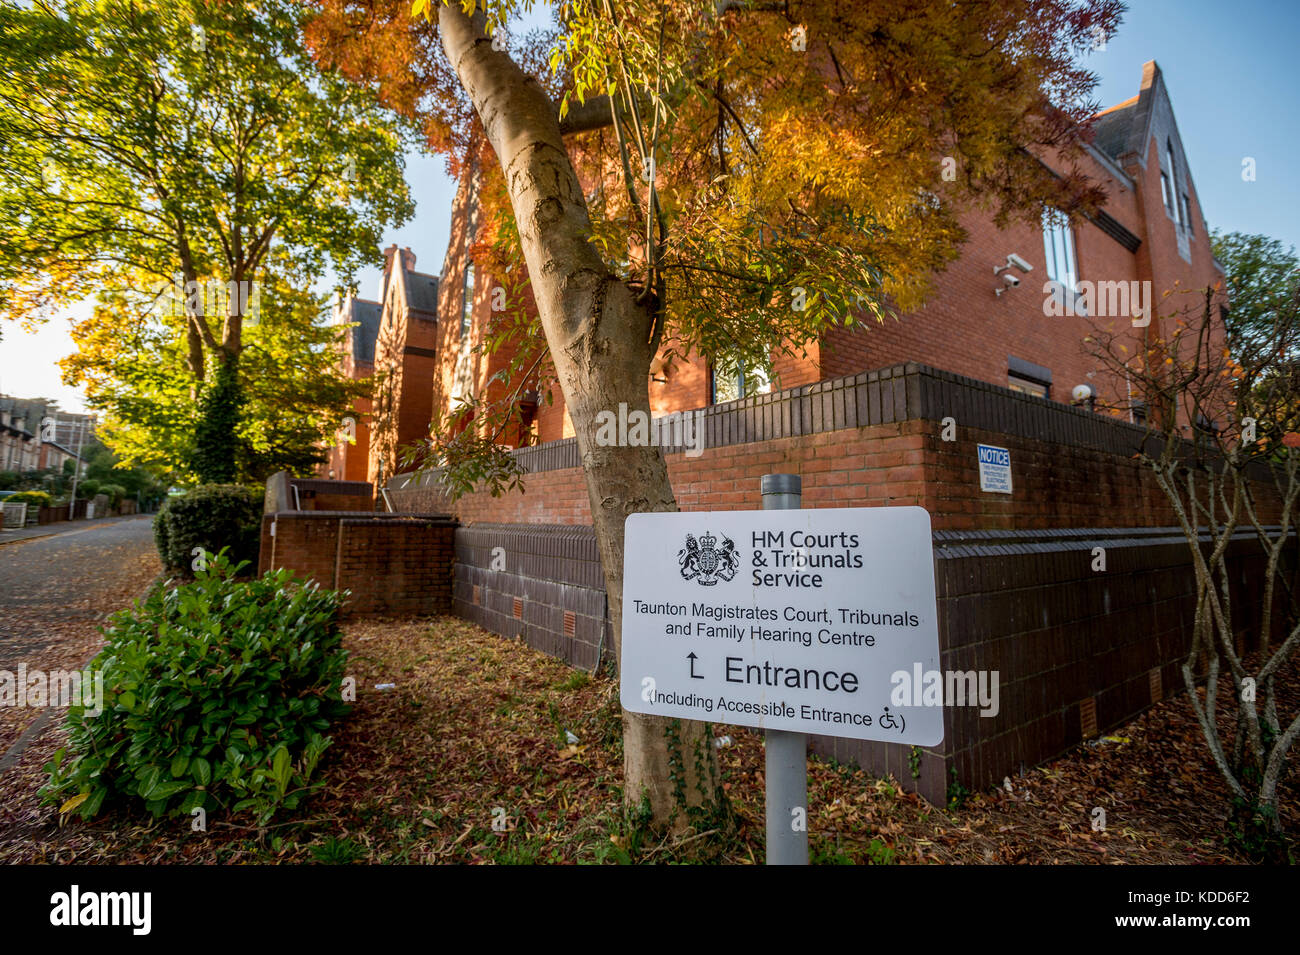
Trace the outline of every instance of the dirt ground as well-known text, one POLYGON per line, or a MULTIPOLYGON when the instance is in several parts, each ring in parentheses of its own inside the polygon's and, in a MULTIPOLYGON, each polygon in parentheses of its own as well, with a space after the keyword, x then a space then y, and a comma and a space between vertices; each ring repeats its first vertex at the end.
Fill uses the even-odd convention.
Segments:
MULTIPOLYGON (((681 862, 762 863, 763 857, 762 735, 740 727, 714 726, 714 735, 733 741, 717 749, 735 826, 676 839, 652 837, 621 811, 621 736, 616 682, 590 677, 538 652, 452 617, 430 620, 370 621, 348 625, 345 638, 358 688, 357 706, 336 732, 323 766, 327 785, 292 819, 257 829, 213 818, 206 832, 193 832, 188 818, 154 821, 142 813, 105 814, 89 823, 63 820, 37 797, 45 763, 65 739, 58 724, 45 731, 0 778, 0 862, 630 863, 681 862)), ((1248 861, 1225 848, 1226 788, 1211 765, 1185 694, 1165 700, 1105 740, 1079 746, 1059 759, 1011 780, 1011 787, 970 794, 959 807, 935 807, 887 780, 818 759, 809 760, 809 823, 812 861, 826 863, 1224 864, 1248 861), (1105 810, 1105 829, 1093 831, 1094 808, 1105 810)), ((1283 791, 1283 819, 1292 834, 1297 828, 1297 774, 1293 767, 1283 791)), ((1297 704, 1293 673, 1283 713, 1297 704)))

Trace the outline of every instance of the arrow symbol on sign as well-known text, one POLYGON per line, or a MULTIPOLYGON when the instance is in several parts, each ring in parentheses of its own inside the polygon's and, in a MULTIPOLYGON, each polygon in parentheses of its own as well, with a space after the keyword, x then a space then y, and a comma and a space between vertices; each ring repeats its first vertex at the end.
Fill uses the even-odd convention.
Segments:
POLYGON ((695 674, 695 668, 696 654, 692 652, 688 654, 688 658, 690 661, 690 674, 691 678, 699 679, 703 679, 703 676, 695 674))

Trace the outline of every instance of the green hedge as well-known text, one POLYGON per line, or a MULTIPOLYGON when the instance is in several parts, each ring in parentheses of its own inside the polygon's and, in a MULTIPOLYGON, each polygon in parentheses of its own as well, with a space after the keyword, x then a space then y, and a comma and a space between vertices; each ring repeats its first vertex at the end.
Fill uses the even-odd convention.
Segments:
POLYGON ((154 816, 192 816, 197 809, 225 814, 252 813, 260 826, 282 808, 292 810, 323 783, 313 778, 319 759, 332 740, 322 734, 351 708, 342 698, 347 661, 337 617, 344 595, 298 579, 285 569, 251 581, 239 581, 224 555, 216 555, 195 580, 172 589, 158 587, 141 603, 110 617, 104 648, 91 664, 85 682, 92 697, 68 708, 69 742, 45 767, 50 779, 41 792, 45 800, 90 819, 107 806, 142 806, 154 816), (102 686, 102 699, 94 699, 94 684, 102 686))
POLYGON ((248 563, 257 566, 264 493, 261 489, 235 485, 205 485, 193 489, 181 496, 169 498, 155 517, 153 525, 156 545, 162 562, 169 572, 189 576, 202 567, 202 558, 194 552, 198 547, 210 555, 225 550, 233 564, 248 563))
POLYGON ((116 508, 127 495, 127 491, 125 487, 119 485, 104 483, 99 486, 98 493, 107 495, 109 499, 109 506, 116 508))

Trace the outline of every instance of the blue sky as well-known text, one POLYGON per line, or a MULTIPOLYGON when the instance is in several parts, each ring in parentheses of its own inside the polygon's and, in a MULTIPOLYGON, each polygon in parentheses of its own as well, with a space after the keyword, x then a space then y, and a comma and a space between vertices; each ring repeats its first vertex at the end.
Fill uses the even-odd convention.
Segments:
MULTIPOLYGON (((1262 233, 1300 248, 1300 172, 1295 165, 1300 149, 1300 0, 1240 0, 1231 4, 1206 0, 1132 0, 1119 33, 1107 40, 1106 49, 1092 53, 1087 64, 1101 79, 1093 98, 1105 109, 1137 94, 1145 61, 1156 59, 1165 77, 1201 205, 1210 229, 1262 233), (1242 181, 1242 159, 1255 159, 1256 180, 1242 181)), ((82 410, 81 396, 61 384, 55 361, 73 351, 65 319, 56 317, 35 336, 9 325, 0 344, 0 393, 54 397, 68 410, 82 410)), ((417 256, 417 269, 435 274, 441 271, 448 240, 450 206, 455 184, 445 175, 443 158, 414 154, 407 157, 407 177, 417 204, 414 220, 386 235, 383 245, 410 246, 417 256)), ((374 267, 359 275, 361 296, 376 298, 380 271, 374 267)))
POLYGON ((1298 0, 1215 0, 1132 0, 1119 33, 1087 61, 1100 80, 1095 97, 1104 109, 1138 94, 1143 63, 1154 58, 1164 75, 1192 175, 1208 225, 1213 230, 1263 233, 1300 249, 1300 177, 1295 163, 1300 147, 1300 8, 1298 0), (1256 159, 1256 182, 1242 181, 1242 158, 1256 159))

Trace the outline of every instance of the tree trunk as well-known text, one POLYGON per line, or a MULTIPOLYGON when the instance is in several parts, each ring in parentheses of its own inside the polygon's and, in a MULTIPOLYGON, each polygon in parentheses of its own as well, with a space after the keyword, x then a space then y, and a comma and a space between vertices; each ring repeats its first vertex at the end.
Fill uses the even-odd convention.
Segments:
MULTIPOLYGON (((591 228, 584 195, 564 145, 554 107, 538 82, 523 72, 506 53, 493 50, 480 13, 469 19, 455 4, 436 7, 443 48, 481 120, 502 167, 539 313, 579 446, 609 601, 615 658, 620 660, 625 520, 630 513, 677 510, 664 458, 658 447, 601 447, 595 440, 597 414, 604 409, 617 413, 620 405, 649 414, 648 383, 653 315, 608 268, 590 244, 591 228)), ((715 756, 705 723, 676 721, 624 712, 625 802, 635 808, 648 798, 652 824, 682 829, 694 822, 698 807, 710 812, 721 808, 715 756)))

